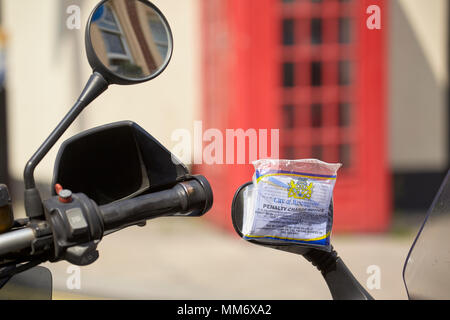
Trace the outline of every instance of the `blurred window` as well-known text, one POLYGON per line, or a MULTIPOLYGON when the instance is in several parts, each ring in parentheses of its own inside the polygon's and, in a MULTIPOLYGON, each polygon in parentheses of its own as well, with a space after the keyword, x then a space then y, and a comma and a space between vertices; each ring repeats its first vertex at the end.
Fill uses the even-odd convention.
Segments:
POLYGON ((129 51, 128 46, 118 19, 116 15, 111 7, 107 5, 104 5, 105 10, 104 14, 102 18, 97 24, 102 34, 106 47, 110 64, 110 68, 111 66, 114 70, 114 67, 120 68, 124 63, 132 63, 133 60, 129 51))
POLYGON ((106 5, 105 4, 104 9, 105 11, 102 18, 98 23, 99 27, 103 29, 109 30, 113 32, 117 32, 120 33, 120 29, 117 22, 116 18, 110 6, 106 5))
POLYGON ((283 107, 284 119, 284 124, 285 128, 290 129, 294 129, 295 127, 295 107, 292 105, 286 105, 283 107))
POLYGON ((352 73, 351 62, 349 61, 340 61, 339 64, 339 84, 343 86, 346 86, 351 84, 352 73))
POLYGON ((312 146, 312 157, 317 159, 321 159, 323 156, 323 146, 321 145, 316 145, 312 146))
POLYGON ((318 61, 313 61, 311 64, 311 85, 316 87, 322 85, 322 62, 318 61))
POLYGON ((282 24, 282 41, 283 45, 287 46, 294 45, 295 41, 295 20, 293 19, 283 19, 282 24))
POLYGON ((351 43, 352 28, 351 19, 349 18, 340 18, 339 21, 339 42, 343 44, 346 44, 351 43))
POLYGON ((283 86, 286 87, 294 87, 295 85, 295 64, 291 62, 287 62, 283 64, 283 86))
POLYGON ((299 157, 300 157, 297 153, 298 149, 292 146, 287 146, 283 148, 283 154, 285 155, 286 159, 295 159, 299 157))
POLYGON ((126 57, 126 51, 124 46, 122 40, 121 36, 119 34, 103 31, 102 34, 108 49, 108 53, 112 53, 116 55, 118 54, 121 55, 125 55, 126 57))
POLYGON ((156 16, 152 15, 149 18, 149 25, 153 38, 154 41, 162 58, 166 57, 168 50, 168 41, 167 34, 168 34, 160 18, 156 16))
POLYGON ((352 148, 350 144, 342 144, 340 145, 339 146, 339 159, 341 163, 343 163, 344 166, 348 168, 349 167, 352 165, 352 148))
POLYGON ((319 18, 313 18, 311 21, 311 43, 314 44, 321 44, 322 42, 322 34, 323 36, 322 29, 322 20, 319 18))
POLYGON ((321 128, 322 126, 322 105, 320 104, 313 104, 311 108, 311 124, 313 128, 321 128))
POLYGON ((351 114, 352 112, 350 103, 340 103, 339 106, 339 120, 338 122, 340 127, 347 127, 351 125, 351 114))

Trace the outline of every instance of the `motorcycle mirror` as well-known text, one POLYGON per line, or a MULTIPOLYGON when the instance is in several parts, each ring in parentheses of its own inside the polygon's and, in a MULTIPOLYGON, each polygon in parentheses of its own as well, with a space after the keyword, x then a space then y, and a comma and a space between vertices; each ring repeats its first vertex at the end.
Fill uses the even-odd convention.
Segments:
POLYGON ((24 204, 27 217, 34 219, 44 216, 41 197, 35 183, 34 174, 35 169, 49 151, 73 122, 86 107, 107 89, 110 84, 134 84, 144 82, 156 77, 166 68, 172 56, 173 44, 171 31, 166 19, 156 6, 146 0, 103 0, 94 9, 89 19, 86 29, 86 49, 89 62, 93 69, 93 73, 86 84, 84 89, 72 108, 29 160, 25 166, 24 175, 25 190, 24 195, 24 204))
MULTIPOLYGON (((83 132, 69 139, 62 144, 56 159, 52 186, 58 184, 74 193, 83 193, 100 205, 131 198, 149 192, 158 191, 186 179, 189 175, 188 169, 169 151, 136 123, 129 121, 123 121, 102 126, 83 132)), ((56 195, 55 189, 51 192, 56 195)))
MULTIPOLYGON (((237 190, 233 199, 231 213, 233 226, 237 234, 242 238, 244 237, 242 230, 243 230, 244 221, 248 218, 248 211, 251 206, 252 194, 254 187, 253 182, 248 182, 244 184, 237 190)), ((245 239, 247 241, 254 244, 301 255, 303 255, 311 251, 312 249, 293 244, 282 244, 278 242, 267 240, 251 239, 253 240, 245 239)))
MULTIPOLYGON (((300 255, 310 262, 320 271, 329 288, 333 299, 340 300, 373 300, 371 296, 360 284, 350 271, 334 249, 330 252, 304 247, 297 244, 282 244, 268 240, 250 240, 246 239, 248 242, 270 248, 300 255)), ((245 219, 248 219, 248 210, 251 209, 252 194, 254 187, 252 181, 244 184, 237 190, 232 203, 232 222, 235 230, 241 238, 244 236, 242 232, 245 219)), ((333 201, 330 205, 329 210, 333 210, 333 201)))
POLYGON ((120 84, 134 84, 144 82, 154 78, 163 72, 171 59, 173 48, 173 41, 171 29, 165 17, 157 7, 148 1, 144 0, 104 0, 98 4, 92 13, 87 24, 85 40, 88 60, 94 71, 100 73, 109 83, 120 84))

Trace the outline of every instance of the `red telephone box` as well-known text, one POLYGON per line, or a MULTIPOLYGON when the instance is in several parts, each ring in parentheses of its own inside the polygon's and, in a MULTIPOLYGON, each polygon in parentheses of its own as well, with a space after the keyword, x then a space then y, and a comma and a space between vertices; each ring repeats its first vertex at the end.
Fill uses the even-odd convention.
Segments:
MULTIPOLYGON (((344 164, 339 172, 335 192, 334 231, 384 231, 390 222, 390 185, 387 155, 386 83, 387 79, 387 6, 384 0, 202 0, 204 118, 204 128, 233 129, 280 129, 280 159, 316 158, 329 162, 340 162, 344 164), (381 19, 380 29, 368 27, 367 19, 381 19)), ((215 205, 209 218, 231 229, 230 208, 233 195, 239 185, 250 180, 253 173, 252 165, 203 165, 197 168, 211 180, 215 198, 215 205)))

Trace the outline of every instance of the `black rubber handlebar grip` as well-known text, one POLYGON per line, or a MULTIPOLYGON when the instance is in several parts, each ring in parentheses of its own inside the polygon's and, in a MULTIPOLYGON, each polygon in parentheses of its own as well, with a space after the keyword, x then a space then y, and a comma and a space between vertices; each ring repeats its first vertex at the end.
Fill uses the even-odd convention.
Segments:
POLYGON ((169 189, 144 195, 138 197, 100 206, 100 213, 103 219, 105 231, 112 230, 132 223, 163 216, 173 215, 188 216, 201 216, 207 212, 211 208, 213 200, 213 196, 211 188, 207 180, 202 176, 193 176, 191 180, 181 182, 169 189))

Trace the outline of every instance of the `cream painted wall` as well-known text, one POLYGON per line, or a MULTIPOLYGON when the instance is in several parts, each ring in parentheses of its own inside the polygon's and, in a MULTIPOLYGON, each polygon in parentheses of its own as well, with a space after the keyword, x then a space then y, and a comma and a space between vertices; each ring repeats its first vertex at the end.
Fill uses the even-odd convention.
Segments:
MULTIPOLYGON (((22 179, 22 174, 25 163, 73 104, 81 87, 90 75, 90 68, 85 58, 84 41, 84 26, 91 11, 98 1, 94 0, 81 1, 82 25, 81 30, 69 30, 58 20, 60 8, 58 4, 61 0, 4 0, 4 23, 9 36, 7 65, 8 69, 9 153, 11 173, 15 179, 22 179), (58 37, 61 27, 65 28, 63 37, 58 37), (81 49, 76 49, 76 37, 81 45, 81 49), (76 69, 79 74, 78 78, 73 74, 76 69), (77 58, 81 65, 77 67, 77 58)), ((53 149, 36 171, 37 180, 49 182, 52 174, 53 163, 59 146, 63 140, 84 129, 120 120, 134 120, 171 149, 173 143, 170 139, 172 131, 179 128, 192 128, 193 121, 200 118, 200 64, 198 0, 154 0, 153 2, 162 10, 171 25, 174 36, 174 53, 172 61, 164 73, 152 81, 134 86, 113 86, 85 110, 80 118, 53 149)))
MULTIPOLYGON (((8 36, 8 69, 9 153, 11 173, 15 179, 22 179, 22 171, 26 161, 69 109, 76 98, 81 87, 90 75, 90 69, 84 56, 84 45, 77 49, 75 45, 75 37, 83 44, 84 24, 97 0, 82 0, 82 30, 71 31, 64 29, 64 37, 59 37, 62 25, 58 19, 60 2, 73 3, 81 0, 3 0, 3 17, 8 36)), ((447 109, 446 105, 447 67, 447 0, 390 0, 390 7, 390 88, 389 114, 390 128, 390 154, 391 166, 397 171, 422 169, 441 170, 447 163, 447 109)), ((172 131, 179 128, 192 129, 193 121, 201 118, 199 11, 198 4, 200 0, 154 0, 169 20, 174 34, 175 48, 173 59, 167 70, 159 77, 148 83, 125 87, 113 86, 87 109, 63 138, 67 138, 83 129, 119 120, 135 120, 170 149, 175 143, 170 140, 172 131)), ((53 162, 60 142, 35 172, 39 180, 49 181, 52 173, 53 162)))
POLYGON ((447 91, 448 81, 447 76, 448 18, 447 13, 449 4, 447 0, 390 0, 390 22, 389 26, 390 44, 390 99, 389 103, 390 139, 390 151, 391 167, 397 171, 405 171, 428 170, 437 171, 444 170, 448 163, 448 113, 447 91))
POLYGON ((415 34, 423 49, 434 75, 441 85, 445 85, 447 80, 447 21, 448 17, 447 14, 448 0, 431 0, 427 1, 415 0, 393 0, 399 2, 415 34))

